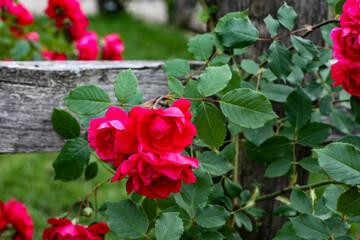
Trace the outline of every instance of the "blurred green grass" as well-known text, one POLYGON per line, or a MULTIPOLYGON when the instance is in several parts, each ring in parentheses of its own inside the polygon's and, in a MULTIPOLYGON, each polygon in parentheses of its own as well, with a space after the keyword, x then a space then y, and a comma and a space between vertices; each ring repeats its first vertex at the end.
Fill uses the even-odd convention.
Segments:
MULTIPOLYGON (((36 154, 14 154, 8 155, 0 154, 0 200, 6 202, 12 198, 14 198, 26 204, 35 224, 35 230, 34 239, 40 239, 44 229, 49 226, 46 222, 47 218, 58 217, 63 213, 68 211, 74 203, 84 198, 89 191, 97 184, 111 175, 99 165, 99 172, 97 176, 90 181, 85 181, 84 177, 72 182, 67 182, 53 181, 54 175, 52 164, 58 153, 38 153, 36 154)), ((188 38, 193 34, 172 26, 152 24, 141 21, 126 13, 95 16, 89 16, 90 24, 87 30, 95 30, 101 37, 111 33, 119 33, 125 44, 125 50, 123 55, 126 60, 153 60, 177 58, 192 59, 187 50, 187 44, 188 38)), ((123 199, 127 197, 124 186, 125 182, 107 183, 98 190, 99 207, 103 204, 105 200, 116 201, 123 199)), ((43 16, 37 18, 37 21, 46 24, 47 19, 43 16)), ((111 234, 105 239, 118 239, 111 234)), ((81 219, 81 221, 88 222, 95 218, 90 218, 91 220, 81 219)))

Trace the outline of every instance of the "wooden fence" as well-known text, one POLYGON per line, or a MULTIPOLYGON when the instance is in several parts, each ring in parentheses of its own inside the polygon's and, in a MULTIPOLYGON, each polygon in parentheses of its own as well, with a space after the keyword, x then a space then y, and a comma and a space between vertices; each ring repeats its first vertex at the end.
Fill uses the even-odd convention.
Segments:
MULTIPOLYGON (((78 86, 86 84, 93 84, 103 88, 108 92, 112 100, 115 101, 115 97, 113 88, 115 79, 118 73, 124 70, 131 68, 138 79, 139 83, 139 88, 143 91, 145 101, 168 93, 167 78, 163 71, 164 61, 124 61, 120 62, 106 61, 66 61, 64 62, 0 62, 0 153, 19 153, 42 152, 50 152, 59 151, 65 140, 58 136, 53 129, 51 121, 51 115, 54 107, 58 108, 67 109, 62 99, 69 94, 70 90, 78 86)), ((199 63, 194 62, 190 65, 193 67, 199 66, 199 63)))

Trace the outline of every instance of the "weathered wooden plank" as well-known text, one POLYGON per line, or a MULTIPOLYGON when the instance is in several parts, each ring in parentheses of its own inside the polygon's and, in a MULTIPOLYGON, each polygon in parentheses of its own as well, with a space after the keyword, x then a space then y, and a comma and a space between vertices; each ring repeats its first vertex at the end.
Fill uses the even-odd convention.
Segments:
MULTIPOLYGON (((64 142, 53 130, 51 122, 51 115, 54 107, 58 108, 67 109, 61 99, 68 95, 69 91, 78 86, 86 84, 93 84, 102 87, 107 91, 114 102, 116 102, 113 87, 114 82, 118 73, 124 70, 131 68, 138 79, 139 83, 139 87, 144 93, 145 100, 151 99, 168 93, 167 78, 163 72, 163 61, 124 61, 120 62, 106 61, 94 61, 90 62, 72 61, 64 62, 0 62, 0 153, 13 153, 46 152, 59 151, 64 142)), ((193 62, 192 67, 199 66, 200 63, 193 62)))

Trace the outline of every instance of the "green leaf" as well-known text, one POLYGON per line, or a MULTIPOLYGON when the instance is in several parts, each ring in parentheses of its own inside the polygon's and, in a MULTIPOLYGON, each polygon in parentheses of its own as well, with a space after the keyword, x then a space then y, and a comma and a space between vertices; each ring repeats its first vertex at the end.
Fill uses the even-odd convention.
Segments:
POLYGON ((183 184, 180 193, 185 203, 190 206, 199 206, 203 207, 206 205, 210 192, 212 184, 212 181, 208 173, 205 172, 200 169, 195 169, 197 170, 194 170, 195 175, 197 178, 195 183, 183 184))
POLYGON ((301 213, 307 213, 311 214, 312 210, 312 202, 310 198, 305 192, 295 189, 293 189, 291 193, 290 202, 291 200, 291 207, 297 211, 301 213))
POLYGON ((335 141, 338 142, 347 143, 353 145, 357 148, 360 149, 360 137, 358 136, 346 136, 340 139, 335 141))
MULTIPOLYGON (((321 115, 329 115, 331 112, 333 108, 332 104, 332 100, 330 96, 328 95, 324 96, 324 97, 320 99, 320 103, 319 108, 320 106, 320 111, 321 115)), ((359 113, 360 115, 360 112, 359 113)))
POLYGON ((291 41, 295 49, 299 54, 301 56, 307 59, 313 60, 319 57, 319 53, 318 50, 315 46, 312 41, 299 37, 295 35, 291 35, 291 41))
POLYGON ((233 169, 233 166, 227 161, 226 157, 220 154, 218 154, 214 152, 207 151, 199 155, 198 159, 201 167, 204 170, 213 176, 219 176, 224 174, 233 169))
POLYGON ((296 66, 291 66, 291 72, 286 79, 290 84, 295 86, 300 85, 304 78, 304 74, 300 67, 296 66))
POLYGON ((326 188, 322 196, 323 197, 325 206, 333 212, 335 212, 336 214, 337 202, 338 200, 340 195, 346 191, 340 186, 331 184, 331 185, 326 188))
POLYGON ((347 221, 342 221, 341 218, 337 218, 333 217, 335 218, 330 218, 325 220, 326 223, 329 228, 330 232, 335 233, 333 237, 335 238, 333 239, 339 240, 337 239, 349 240, 349 238, 347 238, 347 236, 343 236, 347 234, 351 226, 347 221))
POLYGON ((117 75, 114 86, 115 92, 115 94, 117 98, 121 104, 125 103, 132 99, 135 95, 137 91, 138 87, 138 82, 136 76, 132 73, 131 68, 127 70, 122 72, 117 75))
POLYGON ((225 177, 224 184, 225 192, 226 190, 227 194, 233 197, 239 197, 242 191, 242 187, 238 184, 231 180, 227 177, 225 177))
POLYGON ((304 240, 296 235, 295 230, 294 230, 292 225, 290 221, 286 221, 282 228, 277 232, 275 238, 272 240, 304 240))
POLYGON ((229 21, 234 18, 238 18, 240 19, 247 18, 248 14, 248 10, 244 10, 246 11, 238 12, 230 12, 228 13, 224 16, 220 18, 215 28, 215 31, 219 31, 224 28, 229 21))
POLYGON ((188 75, 190 75, 190 67, 189 62, 183 59, 174 59, 172 60, 166 61, 164 67, 164 71, 166 75, 174 77, 180 77, 188 75))
POLYGON ((336 129, 343 133, 347 134, 351 134, 354 126, 354 123, 347 113, 345 111, 338 109, 333 109, 333 110, 330 114, 330 118, 331 122, 336 129))
POLYGON ((302 87, 299 87, 291 93, 288 97, 285 103, 285 112, 287 116, 289 121, 292 125, 298 129, 300 129, 309 119, 311 115, 312 111, 312 102, 310 98, 308 96, 301 88, 302 87))
POLYGON ((213 52, 214 46, 212 35, 208 33, 200 35, 198 35, 190 39, 188 45, 189 49, 188 49, 190 53, 194 55, 195 59, 201 61, 207 61, 211 56, 213 52))
POLYGON ((331 48, 333 45, 333 41, 330 35, 332 30, 335 28, 335 25, 331 24, 328 24, 320 28, 322 36, 326 43, 330 45, 331 48))
POLYGON ((167 213, 162 213, 160 217, 157 220, 155 226, 155 235, 157 240, 179 240, 184 230, 182 221, 179 217, 179 213, 169 212, 167 213))
POLYGON ((170 90, 176 94, 176 95, 181 97, 182 96, 184 91, 182 83, 177 79, 173 77, 169 77, 168 80, 168 85, 170 90))
POLYGON ((253 60, 249 60, 245 59, 241 61, 241 63, 240 67, 246 72, 250 74, 257 75, 259 71, 259 67, 257 63, 256 64, 253 60))
POLYGON ((275 136, 268 139, 260 145, 259 149, 258 151, 260 155, 266 158, 276 158, 284 156, 285 153, 291 152, 291 148, 292 144, 289 139, 283 136, 275 136))
POLYGON ((246 47, 251 45, 257 41, 259 36, 258 30, 253 26, 251 22, 247 16, 241 18, 232 18, 226 22, 225 26, 220 29, 216 27, 215 32, 218 36, 220 40, 222 45, 228 48, 241 48, 246 47))
POLYGON ((24 40, 18 40, 15 44, 13 48, 10 51, 10 53, 11 59, 16 60, 20 60, 24 57, 30 52, 31 48, 31 47, 28 41, 24 40))
POLYGON ((105 116, 107 109, 103 111, 96 114, 86 115, 79 115, 79 120, 82 126, 86 128, 89 128, 90 127, 89 122, 93 119, 101 117, 105 117, 105 116))
POLYGON ((349 217, 359 216, 360 214, 360 194, 357 189, 357 187, 352 187, 344 193, 342 193, 338 199, 337 204, 337 211, 338 211, 345 215, 349 217))
POLYGON ((126 111, 129 112, 131 109, 132 108, 131 105, 133 106, 137 106, 141 105, 142 101, 143 103, 144 95, 140 89, 138 89, 134 97, 127 102, 126 101, 126 105, 130 105, 128 106, 122 106, 121 108, 126 111))
POLYGON ((54 162, 53 165, 55 172, 55 176, 54 180, 70 181, 76 179, 81 176, 89 161, 90 155, 90 147, 88 144, 88 142, 83 139, 78 138, 76 139, 71 139, 66 142, 62 149, 60 153, 54 162))
POLYGON ((199 93, 204 97, 210 96, 215 94, 224 89, 229 82, 232 76, 232 74, 228 65, 222 65, 224 66, 214 67, 207 67, 204 71, 200 76, 198 81, 198 85, 199 93))
POLYGON ((194 211, 195 221, 198 224, 202 227, 207 228, 212 228, 219 227, 225 224, 226 221, 231 214, 227 211, 223 207, 215 205, 209 205, 203 208, 201 207, 195 207, 194 211))
POLYGON ((322 240, 329 239, 331 234, 329 229, 324 221, 319 218, 318 217, 307 214, 302 214, 298 216, 290 219, 291 222, 297 235, 303 238, 307 239, 311 239, 322 240))
POLYGON ((291 66, 291 54, 287 47, 285 47, 283 43, 278 40, 275 40, 270 46, 268 51, 267 54, 267 58, 271 71, 278 77, 282 79, 286 79, 286 78, 291 72, 292 71, 291 66))
POLYGON ((77 138, 80 136, 80 126, 77 120, 71 114, 66 111, 60 109, 54 108, 52 116, 52 123, 55 130, 58 134, 64 138, 68 139, 77 138))
POLYGON ((279 22, 270 15, 272 14, 268 14, 266 18, 265 17, 264 21, 270 33, 272 38, 273 38, 277 35, 279 28, 279 22))
POLYGON ((154 199, 146 197, 145 198, 141 204, 150 222, 157 216, 157 205, 154 199))
POLYGON ((282 158, 280 159, 278 159, 270 163, 266 169, 265 175, 263 176, 270 178, 272 178, 282 176, 286 174, 289 170, 291 168, 292 164, 291 160, 282 158))
POLYGON ((265 96, 260 93, 254 91, 249 89, 236 89, 226 94, 222 99, 220 103, 220 107, 225 116, 229 118, 229 120, 242 127, 249 128, 253 129, 262 127, 268 122, 273 119, 278 117, 272 109, 271 103, 267 100, 265 96))
POLYGON ((278 102, 285 102, 288 95, 295 90, 291 87, 281 84, 275 84, 269 83, 262 87, 261 88, 261 93, 263 94, 270 100, 278 102))
POLYGON ((341 182, 346 184, 355 185, 360 184, 360 151, 352 145, 344 143, 336 142, 328 145, 325 148, 314 150, 318 155, 318 158, 320 166, 329 177, 336 181, 341 182))
POLYGON ((320 83, 312 81, 307 83, 303 86, 303 90, 305 91, 312 101, 318 100, 321 96, 324 89, 320 83))
POLYGON ((327 3, 332 6, 335 7, 336 3, 340 0, 326 0, 327 3))
POLYGON ((357 124, 360 124, 360 99, 356 96, 351 96, 350 100, 351 108, 352 115, 353 115, 355 119, 354 119, 357 124))
MULTIPOLYGON (((201 99, 202 97, 203 96, 199 93, 198 86, 198 82, 194 80, 190 79, 188 83, 186 85, 184 93, 184 97, 188 98, 201 99)), ((201 101, 193 101, 189 100, 192 102, 191 108, 192 106, 196 107, 201 104, 201 101)))
POLYGON ((251 129, 243 128, 243 133, 247 140, 251 141, 253 143, 257 146, 258 146, 262 143, 267 139, 273 136, 274 136, 273 123, 274 122, 270 121, 261 128, 255 129, 251 129))
POLYGON ((224 238, 224 237, 220 232, 214 231, 206 231, 206 232, 201 234, 200 238, 197 240, 223 240, 224 238))
POLYGON ((240 228, 243 227, 249 232, 252 232, 253 229, 251 220, 248 217, 248 216, 243 213, 236 213, 234 216, 236 225, 240 228))
POLYGON ((106 91, 101 88, 94 85, 83 85, 76 88, 70 91, 69 95, 63 99, 67 107, 73 112, 78 114, 82 114, 86 115, 95 114, 105 110, 109 108, 111 103, 110 98, 106 91))
POLYGON ((147 230, 149 225, 147 217, 142 207, 136 204, 132 201, 128 199, 117 202, 112 202, 108 201, 107 204, 106 216, 107 218, 107 224, 112 232, 118 236, 124 238, 132 239, 136 239, 146 235, 147 230))
POLYGON ((341 15, 343 12, 343 5, 345 4, 346 0, 340 0, 336 3, 335 8, 335 15, 341 15))
POLYGON ((223 116, 219 110, 213 105, 205 102, 201 102, 197 109, 197 113, 194 119, 194 123, 197 130, 197 134, 201 140, 205 143, 218 149, 222 144, 225 138, 226 134, 226 129, 223 116))
POLYGON ((275 209, 273 213, 274 215, 284 217, 295 216, 297 213, 293 208, 287 205, 281 205, 275 209))
POLYGON ((85 170, 85 180, 87 181, 92 179, 97 175, 98 171, 98 167, 97 162, 93 162, 87 166, 85 170))
POLYGON ((317 159, 311 157, 307 157, 307 158, 302 159, 299 163, 300 166, 306 170, 312 173, 321 173, 322 171, 318 163, 317 159))
POLYGON ((311 147, 322 144, 326 139, 330 136, 332 128, 331 125, 316 122, 312 122, 303 126, 298 133, 297 140, 297 142, 299 145, 311 147))
POLYGON ((293 29, 297 16, 296 12, 294 10, 290 5, 289 7, 285 1, 283 5, 283 6, 279 8, 278 12, 277 13, 277 17, 280 23, 289 30, 291 31, 293 29))

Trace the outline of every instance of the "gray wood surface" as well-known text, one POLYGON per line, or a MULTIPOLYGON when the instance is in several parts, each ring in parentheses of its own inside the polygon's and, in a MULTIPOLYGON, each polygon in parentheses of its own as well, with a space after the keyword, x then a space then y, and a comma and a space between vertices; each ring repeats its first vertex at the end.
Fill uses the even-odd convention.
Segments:
MULTIPOLYGON (((137 77, 139 82, 139 87, 144 93, 144 99, 148 100, 168 93, 167 78, 163 72, 163 61, 123 61, 119 62, 107 61, 96 62, 66 61, 64 62, 0 62, 0 153, 15 153, 48 152, 59 151, 66 140, 58 136, 53 129, 51 121, 51 115, 54 107, 63 109, 67 109, 62 99, 67 96, 71 89, 84 84, 93 84, 102 87, 107 91, 114 102, 117 101, 114 94, 113 85, 116 77, 119 72, 131 68, 133 72, 137 77)), ((194 62, 191 67, 199 66, 200 63, 194 62)))

